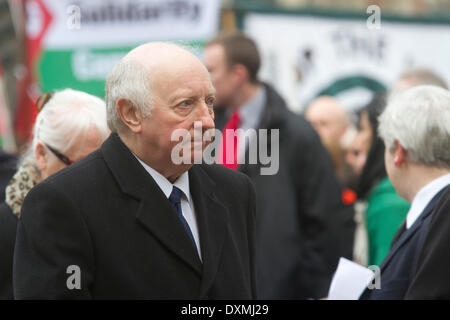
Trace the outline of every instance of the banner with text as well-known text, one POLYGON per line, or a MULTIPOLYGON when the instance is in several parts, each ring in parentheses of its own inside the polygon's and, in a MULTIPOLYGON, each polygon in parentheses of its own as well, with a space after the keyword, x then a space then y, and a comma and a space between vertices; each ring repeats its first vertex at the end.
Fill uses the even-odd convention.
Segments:
POLYGON ((40 93, 69 87, 104 97, 104 82, 107 75, 117 61, 133 47, 149 41, 175 41, 193 47, 200 46, 217 32, 219 26, 220 0, 48 0, 25 0, 25 7, 27 15, 27 67, 29 75, 25 85, 23 98, 18 105, 19 110, 16 120, 16 129, 20 136, 28 136, 32 117, 34 121, 35 113, 32 103, 40 93))
POLYGON ((349 109, 357 109, 368 103, 372 97, 374 91, 381 91, 391 86, 401 72, 410 67, 421 67, 429 69, 450 83, 450 71, 448 59, 450 55, 450 24, 426 24, 385 21, 381 18, 380 28, 369 28, 365 19, 353 19, 318 17, 314 16, 250 13, 244 19, 244 31, 258 43, 263 59, 260 75, 262 79, 272 83, 287 100, 290 107, 295 110, 302 111, 311 99, 321 94, 334 95, 349 109))

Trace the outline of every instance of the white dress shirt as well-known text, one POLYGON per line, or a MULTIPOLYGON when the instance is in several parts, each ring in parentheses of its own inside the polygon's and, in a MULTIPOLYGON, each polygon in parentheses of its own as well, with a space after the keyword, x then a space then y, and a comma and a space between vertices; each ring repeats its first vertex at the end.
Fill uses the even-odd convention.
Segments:
POLYGON ((162 175, 158 172, 146 164, 142 161, 135 155, 136 158, 150 175, 151 175, 154 180, 167 198, 169 198, 172 192, 174 186, 178 187, 183 193, 181 200, 181 205, 182 213, 191 230, 200 259, 201 259, 201 253, 199 241, 199 235, 198 228, 194 206, 192 196, 191 198, 189 183, 189 177, 188 172, 183 173, 173 184, 162 175))
POLYGON ((450 184, 450 173, 438 178, 432 181, 422 188, 415 196, 409 211, 406 218, 406 228, 409 229, 419 217, 423 211, 436 194, 437 194, 448 185, 450 184))

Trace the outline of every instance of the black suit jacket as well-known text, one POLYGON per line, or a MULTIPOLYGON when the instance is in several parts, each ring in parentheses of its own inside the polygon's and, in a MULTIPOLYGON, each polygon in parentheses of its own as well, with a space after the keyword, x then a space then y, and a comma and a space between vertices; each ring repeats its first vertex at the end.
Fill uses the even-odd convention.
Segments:
POLYGON ((194 165, 189 172, 190 187, 197 216, 203 263, 199 258, 195 247, 169 202, 157 185, 116 134, 112 134, 100 149, 78 163, 52 176, 31 190, 24 201, 18 227, 13 270, 14 296, 20 299, 38 298, 127 299, 249 299, 255 297, 254 260, 255 195, 252 185, 246 176, 220 166, 194 165), (70 275, 65 270, 72 265, 78 266, 81 271, 81 289, 68 290, 66 282, 70 275))
POLYGON ((400 228, 399 232, 394 239, 390 251, 380 266, 381 276, 380 281, 381 289, 366 290, 360 299, 379 299, 388 300, 411 299, 450 299, 450 257, 449 253, 450 237, 450 185, 443 189, 430 202, 413 225, 408 229, 402 232, 403 224, 400 228))
MULTIPOLYGON (((270 86, 263 84, 266 90, 266 103, 258 129, 279 129, 279 172, 274 175, 260 175, 261 163, 240 165, 238 170, 248 175, 254 183, 257 195, 257 283, 258 299, 297 299, 325 297, 340 256, 352 257, 354 226, 352 207, 343 205, 341 198, 341 188, 335 176, 331 159, 321 143, 320 139, 312 127, 304 118, 289 111, 284 101, 270 86)), ((222 128, 227 121, 227 114, 222 111, 216 119, 216 128, 222 128)), ((269 155, 272 149, 270 135, 268 141, 269 155)))

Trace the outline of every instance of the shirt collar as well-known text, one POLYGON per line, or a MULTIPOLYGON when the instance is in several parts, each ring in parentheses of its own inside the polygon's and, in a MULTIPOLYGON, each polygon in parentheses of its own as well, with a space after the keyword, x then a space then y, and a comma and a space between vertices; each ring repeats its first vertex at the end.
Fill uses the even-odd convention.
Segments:
POLYGON ((425 186, 418 192, 413 201, 410 209, 407 215, 406 222, 406 228, 409 229, 419 217, 423 211, 436 194, 437 194, 448 185, 450 184, 450 172, 432 181, 425 186))
POLYGON ((135 155, 133 154, 140 163, 144 168, 152 177, 167 198, 169 198, 174 186, 178 187, 182 191, 189 202, 191 198, 190 192, 189 181, 188 171, 184 172, 173 184, 166 178, 158 172, 149 166, 141 160, 135 155))
POLYGON ((239 109, 239 111, 241 118, 241 123, 240 127, 245 130, 251 128, 256 129, 259 123, 266 100, 266 91, 264 87, 260 86, 257 91, 251 99, 244 105, 239 109))

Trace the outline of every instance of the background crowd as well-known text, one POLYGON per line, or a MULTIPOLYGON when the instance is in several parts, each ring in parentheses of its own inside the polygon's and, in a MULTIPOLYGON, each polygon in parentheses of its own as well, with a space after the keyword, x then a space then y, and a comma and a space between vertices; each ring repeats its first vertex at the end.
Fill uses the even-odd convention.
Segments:
MULTIPOLYGON (((391 97, 402 91, 418 86, 429 85, 448 90, 447 80, 434 70, 420 66, 405 68, 386 89, 372 92, 370 102, 356 107, 347 105, 332 95, 321 93, 305 104, 301 111, 293 111, 274 84, 262 79, 259 74, 264 60, 256 42, 243 32, 229 30, 233 15, 224 5, 222 20, 222 32, 206 41, 199 56, 207 69, 215 89, 214 118, 215 127, 221 130, 232 129, 279 129, 279 171, 274 175, 260 175, 261 161, 256 164, 237 164, 237 157, 248 157, 248 142, 237 146, 233 162, 226 166, 246 175, 254 185, 256 197, 256 241, 255 245, 256 297, 263 299, 304 299, 325 297, 340 257, 345 257, 364 266, 380 266, 388 254, 395 235, 410 210, 411 203, 399 196, 388 176, 385 165, 385 143, 379 133, 379 118, 391 97)), ((23 143, 22 151, 9 152, 1 151, 0 168, 0 298, 12 299, 14 295, 12 278, 16 230, 24 200, 30 190, 50 176, 84 158, 100 147, 110 134, 111 125, 107 125, 107 106, 102 99, 81 91, 54 87, 51 92, 40 96, 34 104, 36 115, 28 141, 23 143)), ((26 297, 23 281, 19 280, 21 297, 26 297)), ((21 265, 20 272, 34 272, 21 265)), ((221 144, 221 150, 226 154, 226 146, 221 144)), ((197 233, 194 242, 199 247, 197 233)))

